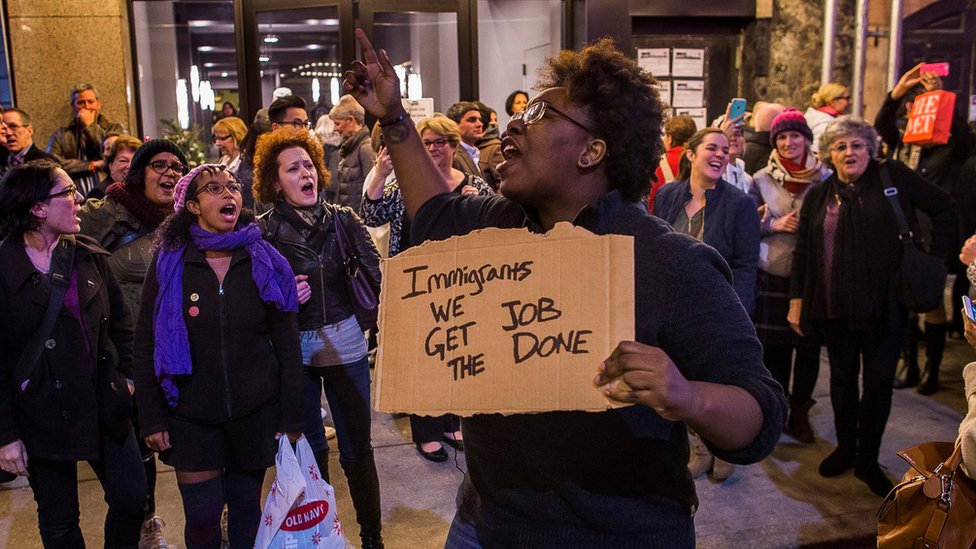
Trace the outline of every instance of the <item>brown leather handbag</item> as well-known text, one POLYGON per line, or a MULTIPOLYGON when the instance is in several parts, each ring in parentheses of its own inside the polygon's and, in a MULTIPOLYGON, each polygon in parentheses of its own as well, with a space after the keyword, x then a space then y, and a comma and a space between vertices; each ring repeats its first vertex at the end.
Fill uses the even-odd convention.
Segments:
POLYGON ((929 442, 897 453, 911 466, 900 483, 891 490, 878 511, 878 549, 976 549, 976 484, 964 474, 960 467, 962 459, 960 446, 949 442, 929 442))

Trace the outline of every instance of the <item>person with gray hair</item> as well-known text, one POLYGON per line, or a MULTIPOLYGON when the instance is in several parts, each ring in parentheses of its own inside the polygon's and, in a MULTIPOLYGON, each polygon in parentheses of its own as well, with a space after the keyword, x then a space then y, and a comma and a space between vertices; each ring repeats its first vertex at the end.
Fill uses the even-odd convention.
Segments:
POLYGON ((46 151, 54 156, 79 187, 79 191, 84 196, 99 183, 99 172, 104 169, 105 163, 101 155, 103 141, 109 134, 124 135, 129 133, 121 123, 110 121, 100 113, 102 105, 97 92, 91 83, 83 83, 75 86, 70 93, 70 99, 73 116, 70 122, 52 133, 46 151))
POLYGON ((335 130, 343 137, 339 149, 340 160, 338 165, 336 182, 325 191, 325 198, 330 203, 349 207, 358 212, 362 203, 363 187, 367 173, 374 165, 377 156, 373 149, 369 131, 363 124, 365 111, 351 95, 344 95, 328 114, 335 124, 335 130))
POLYGON ((896 160, 882 162, 877 159, 878 137, 874 127, 860 118, 843 115, 827 126, 819 142, 824 161, 834 171, 827 179, 807 192, 801 208, 792 265, 788 322, 797 334, 817 333, 827 349, 830 366, 830 395, 838 446, 820 465, 819 472, 824 477, 836 477, 853 468, 855 477, 866 483, 873 493, 884 498, 893 486, 878 464, 880 448, 891 405, 895 371, 908 323, 908 312, 898 301, 896 276, 903 250, 898 228, 885 188, 893 185, 910 224, 915 225, 915 209, 926 213, 932 220, 930 254, 944 258, 951 249, 956 227, 954 204, 949 195, 896 160), (859 376, 863 376, 863 390, 859 393, 859 376))

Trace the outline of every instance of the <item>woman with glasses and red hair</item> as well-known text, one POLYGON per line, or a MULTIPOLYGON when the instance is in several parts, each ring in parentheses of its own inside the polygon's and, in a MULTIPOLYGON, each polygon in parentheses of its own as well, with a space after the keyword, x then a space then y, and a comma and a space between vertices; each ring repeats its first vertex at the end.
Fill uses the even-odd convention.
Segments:
POLYGON ((104 530, 106 547, 137 548, 146 500, 146 479, 131 422, 132 318, 105 251, 92 239, 79 235, 82 196, 68 175, 54 161, 38 160, 12 168, 0 182, 0 231, 5 237, 0 245, 0 311, 0 391, 0 470, 27 477, 37 504, 39 533, 45 547, 82 548, 86 546, 79 525, 77 462, 88 461, 101 483, 108 506, 104 530))

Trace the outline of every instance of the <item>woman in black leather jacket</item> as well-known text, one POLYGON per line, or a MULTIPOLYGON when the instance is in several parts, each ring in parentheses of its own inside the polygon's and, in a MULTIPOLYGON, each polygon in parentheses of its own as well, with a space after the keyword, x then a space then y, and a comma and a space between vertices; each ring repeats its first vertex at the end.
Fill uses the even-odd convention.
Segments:
POLYGON ((321 393, 324 388, 336 427, 339 449, 339 460, 347 479, 364 548, 382 547, 379 484, 371 445, 370 422, 370 382, 366 340, 362 331, 372 326, 361 326, 354 313, 353 304, 346 285, 345 270, 335 239, 335 222, 342 223, 353 252, 357 255, 377 294, 379 290, 379 256, 362 222, 351 209, 326 203, 319 194, 329 182, 329 175, 322 161, 323 151, 316 138, 306 130, 283 127, 259 139, 254 159, 255 172, 253 190, 256 201, 275 205, 258 219, 265 238, 286 257, 295 272, 300 302, 299 318, 305 379, 305 432, 323 476, 328 479, 328 448, 319 409, 321 393))

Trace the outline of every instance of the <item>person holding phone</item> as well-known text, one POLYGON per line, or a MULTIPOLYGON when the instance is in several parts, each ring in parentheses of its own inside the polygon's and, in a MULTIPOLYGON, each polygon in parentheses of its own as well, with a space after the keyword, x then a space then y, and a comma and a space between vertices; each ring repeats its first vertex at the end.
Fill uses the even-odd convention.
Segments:
MULTIPOLYGON (((920 94, 942 89, 942 80, 936 73, 923 71, 924 63, 920 63, 901 76, 894 88, 889 92, 876 117, 874 125, 886 148, 885 157, 899 160, 918 174, 936 185, 955 199, 959 199, 961 169, 969 155, 973 143, 972 134, 959 108, 955 110, 948 143, 944 145, 921 146, 902 143, 901 138, 915 99, 920 94)), ((903 365, 896 378, 895 388, 917 387, 919 393, 929 395, 939 391, 939 372, 944 352, 948 328, 946 308, 942 304, 938 309, 923 314, 926 363, 922 369, 918 363, 917 318, 914 327, 906 334, 903 365)), ((921 236, 927 241, 931 241, 932 220, 923 211, 919 217, 921 236)), ((947 271, 960 277, 965 274, 960 263, 952 261, 947 264, 947 271)), ((955 248, 965 235, 960 224, 949 247, 955 248)), ((964 289, 957 285, 953 290, 953 301, 958 302, 964 289)))

